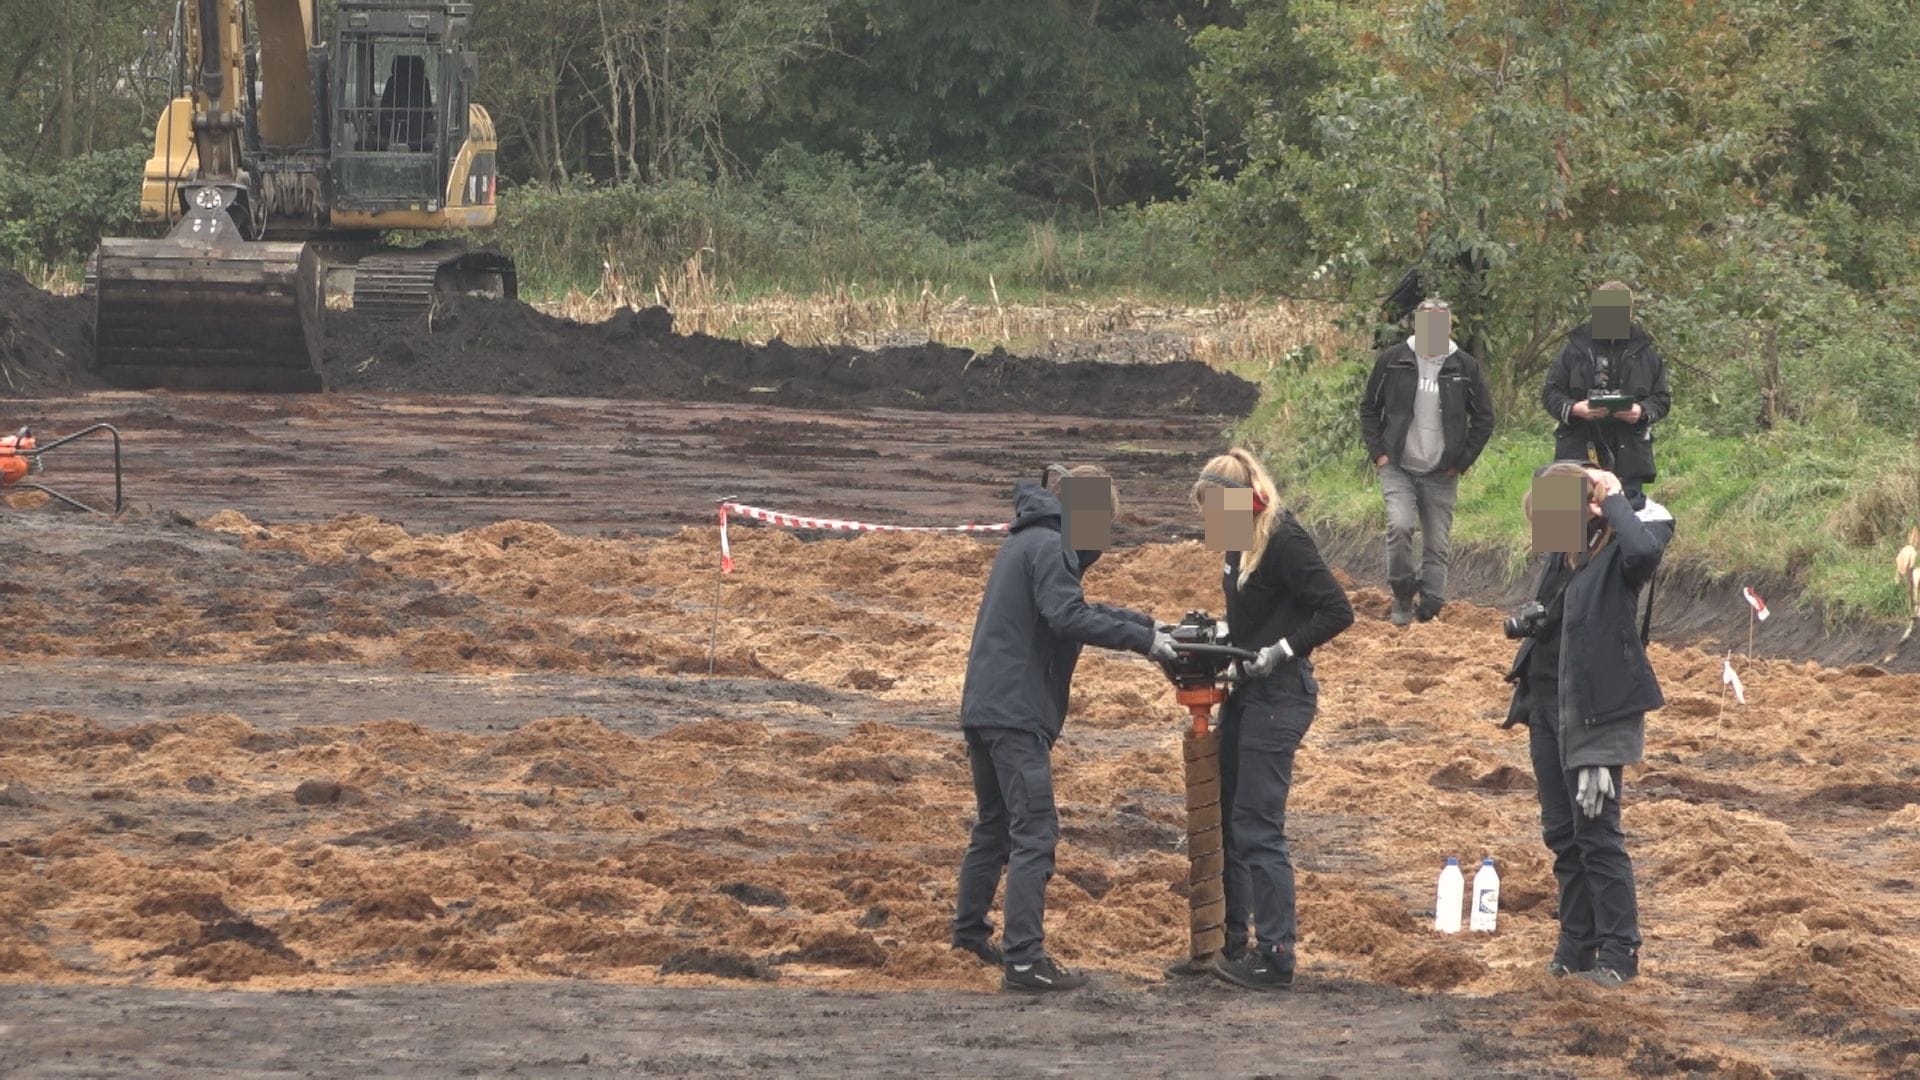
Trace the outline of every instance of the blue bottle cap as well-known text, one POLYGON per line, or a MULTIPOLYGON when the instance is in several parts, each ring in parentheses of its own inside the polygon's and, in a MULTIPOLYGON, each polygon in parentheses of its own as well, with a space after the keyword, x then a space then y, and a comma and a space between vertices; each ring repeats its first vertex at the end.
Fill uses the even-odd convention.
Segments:
POLYGON ((1482 866, 1490 866, 1494 865, 1494 860, 1490 855, 1483 858, 1482 866))
POLYGON ((1445 864, 1449 866, 1457 866, 1459 863, 1458 857, 1446 857, 1445 864))

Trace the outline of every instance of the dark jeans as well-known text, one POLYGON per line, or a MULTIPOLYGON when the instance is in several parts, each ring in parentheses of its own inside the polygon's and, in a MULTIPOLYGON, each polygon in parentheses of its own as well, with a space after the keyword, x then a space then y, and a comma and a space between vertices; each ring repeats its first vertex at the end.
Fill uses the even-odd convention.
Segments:
POLYGON ((994 929, 988 917, 1004 866, 1007 880, 1004 913, 1003 955, 1008 962, 1028 963, 1044 956, 1043 924, 1046 886, 1053 873, 1059 827, 1051 776, 1050 749, 1040 734, 1014 729, 966 729, 965 734, 977 806, 977 819, 960 873, 952 935, 959 942, 987 941, 994 929))
POLYGON ((1291 785, 1295 754, 1313 720, 1317 707, 1318 686, 1309 661, 1281 662, 1267 678, 1239 685, 1222 708, 1219 724, 1223 844, 1226 853, 1224 880, 1228 953, 1238 953, 1247 947, 1250 924, 1260 946, 1290 956, 1297 937, 1295 876, 1285 831, 1286 804, 1291 785))
POLYGON ((1611 769, 1616 793, 1596 818, 1586 818, 1577 807, 1578 770, 1563 769, 1557 730, 1548 711, 1557 710, 1557 694, 1543 697, 1552 704, 1530 715, 1530 747, 1539 797, 1544 840, 1554 857, 1553 869, 1558 883, 1560 935, 1555 957, 1575 968, 1587 967, 1597 951, 1599 965, 1636 975, 1640 944, 1634 875, 1621 826, 1621 768, 1611 769))

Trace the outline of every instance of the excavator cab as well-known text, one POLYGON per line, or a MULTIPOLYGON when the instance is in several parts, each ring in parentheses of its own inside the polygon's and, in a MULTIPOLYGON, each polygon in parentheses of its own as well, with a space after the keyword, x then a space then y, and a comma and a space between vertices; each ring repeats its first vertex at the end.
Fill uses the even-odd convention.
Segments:
POLYGON ((440 211, 450 167, 464 137, 465 88, 473 63, 462 39, 467 21, 447 11, 370 7, 342 11, 334 52, 333 177, 336 209, 345 211, 432 214, 440 211))

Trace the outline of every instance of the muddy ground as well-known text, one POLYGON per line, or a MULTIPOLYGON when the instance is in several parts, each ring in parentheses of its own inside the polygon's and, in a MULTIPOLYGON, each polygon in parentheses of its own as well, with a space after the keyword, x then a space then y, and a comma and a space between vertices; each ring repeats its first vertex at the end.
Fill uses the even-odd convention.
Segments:
POLYGON ((129 430, 136 510, 115 526, 22 504, 0 513, 0 616, 7 626, 0 746, 0 1070, 64 1076, 158 1070, 490 1072, 969 1072, 1077 1066, 1136 1073, 1389 1073, 1454 1066, 1515 1075, 1920 1075, 1920 730, 1920 677, 1763 659, 1746 671, 1752 706, 1723 702, 1718 651, 1660 645, 1653 652, 1672 704, 1651 722, 1649 762, 1630 773, 1627 819, 1642 876, 1646 977, 1617 994, 1549 979, 1552 881, 1537 835, 1524 738, 1497 730, 1506 703, 1498 610, 1459 605, 1435 623, 1396 632, 1377 617, 1386 597, 1356 584, 1362 621, 1318 656, 1323 709, 1300 760, 1293 821, 1301 878, 1303 991, 1279 1003, 1163 980, 1160 967, 1185 944, 1178 708, 1144 661, 1089 653, 1056 762, 1066 831, 1048 913, 1054 949, 1098 978, 1099 993, 1038 1006, 1000 1000, 991 974, 946 952, 944 924, 972 800, 952 716, 990 540, 913 535, 813 541, 750 525, 733 534, 739 572, 720 582, 708 509, 717 492, 797 511, 934 523, 998 518, 1007 474, 1064 443, 1118 464, 1131 513, 1089 593, 1166 615, 1217 605, 1217 561, 1189 536, 1183 490, 1220 420, 1066 420, 917 413, 786 414, 737 406, 352 396, 300 399, 109 395, 26 404, 51 426, 111 418, 129 430), (1424 930, 1440 860, 1487 853, 1503 867, 1503 929, 1491 938, 1441 939, 1424 930))

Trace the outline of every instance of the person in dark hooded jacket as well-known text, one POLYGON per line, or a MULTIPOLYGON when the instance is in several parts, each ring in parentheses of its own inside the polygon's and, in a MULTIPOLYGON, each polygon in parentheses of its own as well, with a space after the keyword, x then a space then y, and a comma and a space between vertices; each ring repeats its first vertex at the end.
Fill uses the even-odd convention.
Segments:
MULTIPOLYGON (((1003 966, 1003 988, 1034 992, 1072 989, 1086 984, 1086 976, 1063 969, 1044 952, 1044 893, 1052 873, 1059 832, 1049 754, 1063 727, 1073 674, 1083 645, 1089 644, 1173 660, 1172 640, 1146 613, 1086 602, 1080 578, 1100 553, 1065 548, 1060 498, 1038 482, 1016 484, 1012 530, 995 559, 976 620, 962 693, 961 715, 977 802, 977 819, 959 877, 952 929, 952 946, 1003 966), (1003 867, 1006 871, 1003 949, 993 948, 988 915, 1003 867)), ((1068 475, 1103 475, 1085 466, 1068 475)))
MULTIPOLYGON (((1590 446, 1599 466, 1617 475, 1628 491, 1638 491, 1658 477, 1654 456, 1654 426, 1670 413, 1672 401, 1665 362, 1643 325, 1631 321, 1628 337, 1622 340, 1596 340, 1592 319, 1572 330, 1548 374, 1542 392, 1542 405, 1556 423, 1555 460, 1588 460, 1590 446), (1594 407, 1588 403, 1592 394, 1621 393, 1637 399, 1635 404, 1618 412, 1594 407)), ((1622 282, 1607 282, 1598 291, 1625 291, 1631 303, 1631 293, 1622 282)))
POLYGON ((1560 462, 1541 470, 1540 475, 1588 475, 1592 485, 1587 552, 1547 556, 1534 596, 1545 610, 1535 629, 1522 643, 1506 679, 1516 684, 1505 727, 1527 724, 1545 842, 1554 856, 1560 936, 1548 969, 1554 975, 1575 974, 1605 986, 1617 986, 1638 975, 1640 937, 1634 876, 1621 825, 1622 767, 1643 760, 1645 714, 1665 704, 1636 622, 1641 593, 1652 579, 1676 525, 1664 507, 1624 488, 1617 476, 1573 462, 1560 462))

